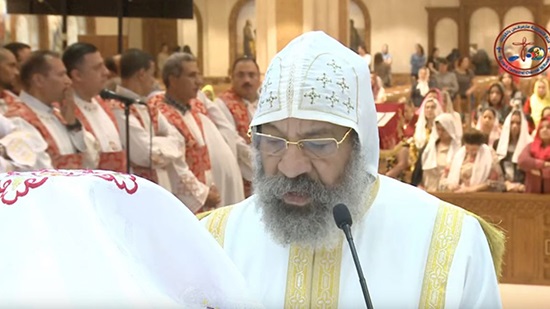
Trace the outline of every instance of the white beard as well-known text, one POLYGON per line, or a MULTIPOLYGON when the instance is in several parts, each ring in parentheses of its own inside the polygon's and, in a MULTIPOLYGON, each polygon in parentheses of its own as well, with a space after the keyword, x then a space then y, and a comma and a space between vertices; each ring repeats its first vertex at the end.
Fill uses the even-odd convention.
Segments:
POLYGON ((271 176, 266 176, 263 170, 260 153, 256 150, 254 155, 255 171, 253 182, 254 193, 258 196, 258 206, 262 211, 262 219, 266 229, 271 235, 275 241, 283 245, 297 244, 305 247, 330 249, 338 245, 343 235, 334 222, 333 213, 333 207, 341 202, 348 206, 354 222, 358 221, 364 215, 368 208, 367 201, 368 195, 375 180, 375 176, 368 173, 364 157, 359 150, 354 149, 338 185, 331 187, 327 187, 318 181, 314 181, 306 175, 301 175, 295 178, 291 179, 281 175, 271 176), (308 205, 299 207, 286 204, 281 197, 288 192, 307 193, 312 202, 308 205))

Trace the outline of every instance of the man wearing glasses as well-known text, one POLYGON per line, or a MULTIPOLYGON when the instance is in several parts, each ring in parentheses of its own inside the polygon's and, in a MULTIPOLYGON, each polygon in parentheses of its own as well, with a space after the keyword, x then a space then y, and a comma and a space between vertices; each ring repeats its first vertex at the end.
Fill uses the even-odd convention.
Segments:
POLYGON ((379 146, 375 106, 369 83, 370 74, 363 59, 335 40, 321 32, 309 32, 294 40, 273 59, 265 76, 257 111, 251 123, 250 133, 255 151, 253 186, 256 194, 238 205, 218 209, 204 218, 203 222, 243 274, 250 290, 268 308, 322 307, 327 308, 356 308, 365 302, 349 248, 333 219, 333 207, 341 202, 348 206, 354 223, 352 227, 355 243, 374 308, 430 307, 435 308, 501 308, 497 279, 502 252, 493 252, 496 259, 494 264, 490 249, 503 242, 503 236, 497 229, 460 208, 443 202, 416 188, 377 174, 379 146))

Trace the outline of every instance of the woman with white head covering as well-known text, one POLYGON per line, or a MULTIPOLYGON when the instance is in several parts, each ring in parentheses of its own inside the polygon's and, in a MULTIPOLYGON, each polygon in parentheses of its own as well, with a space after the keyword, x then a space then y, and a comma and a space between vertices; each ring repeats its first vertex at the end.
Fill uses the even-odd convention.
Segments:
POLYGON ((491 107, 486 107, 488 108, 483 109, 476 125, 476 129, 480 131, 487 136, 487 146, 493 147, 496 140, 500 139, 501 130, 497 112, 491 107))
POLYGON ((464 134, 463 139, 463 145, 456 154, 450 166, 448 177, 442 183, 442 190, 458 193, 465 193, 487 191, 497 191, 502 190, 501 186, 502 182, 502 173, 493 150, 485 142, 485 137, 481 131, 473 130, 464 134))
POLYGON ((431 97, 427 97, 423 102, 419 109, 419 115, 418 120, 416 124, 414 138, 414 142, 417 149, 422 149, 426 144, 432 131, 433 131, 434 121, 437 116, 443 113, 443 110, 439 100, 435 98, 431 97))
POLYGON ((441 91, 442 104, 444 108, 445 113, 447 113, 453 116, 453 123, 455 128, 455 132, 456 136, 459 141, 462 140, 463 133, 463 129, 461 116, 460 113, 459 113, 454 110, 453 103, 452 99, 448 91, 444 90, 441 91))
POLYGON ((498 159, 504 175, 506 191, 511 192, 524 192, 525 188, 524 184, 525 178, 525 173, 519 169, 517 164, 519 156, 525 147, 533 140, 529 133, 527 121, 520 107, 522 106, 517 106, 506 118, 504 122, 501 137, 496 144, 496 151, 498 159))
POLYGON ((445 169, 450 165, 456 152, 460 149, 461 143, 456 135, 453 118, 450 114, 445 113, 436 117, 435 122, 436 130, 430 136, 430 140, 422 152, 415 169, 415 175, 421 175, 421 187, 429 192, 434 192, 439 190, 439 184, 440 180, 444 174, 445 169))

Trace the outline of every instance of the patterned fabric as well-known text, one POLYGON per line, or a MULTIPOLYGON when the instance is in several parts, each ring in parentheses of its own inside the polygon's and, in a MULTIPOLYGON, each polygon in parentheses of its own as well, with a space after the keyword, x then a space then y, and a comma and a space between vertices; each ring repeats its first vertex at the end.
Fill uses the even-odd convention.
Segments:
MULTIPOLYGON (((158 183, 158 178, 156 173, 154 169, 147 167, 140 166, 130 162, 132 170, 132 173, 141 177, 149 180, 155 183, 158 183)), ((158 121, 158 111, 149 105, 148 104, 148 109, 151 122, 153 129, 153 136, 157 135, 159 126, 158 121)), ((143 128, 146 128, 144 120, 135 105, 130 105, 130 115, 136 118, 143 128)), ((115 100, 110 100, 107 102, 111 109, 119 109, 124 110, 125 107, 123 103, 115 100)))
MULTIPOLYGON (((178 131, 182 134, 185 139, 186 147, 186 161, 190 169, 193 173, 201 182, 206 184, 206 176, 205 172, 211 169, 211 164, 207 147, 206 145, 199 145, 187 126, 182 116, 175 107, 166 103, 164 94, 160 94, 153 97, 148 103, 155 109, 158 109, 178 131)), ((199 116, 199 112, 196 109, 192 108, 186 112, 191 112, 191 113, 199 128, 204 139, 204 132, 201 120, 199 116)))
MULTIPOLYGON (((97 168, 103 170, 107 170, 119 172, 126 172, 126 154, 124 150, 116 152, 100 152, 99 162, 97 168)), ((110 104, 106 102, 99 97, 95 98, 101 107, 118 130, 118 126, 113 112, 112 111, 110 104)), ((96 134, 87 119, 78 107, 75 110, 75 115, 82 124, 87 131, 90 132, 97 138, 96 134)))
POLYGON ((61 155, 57 145, 51 134, 46 127, 40 120, 38 117, 28 106, 21 102, 15 100, 9 107, 5 117, 20 117, 36 128, 40 133, 48 145, 47 152, 51 158, 53 167, 57 169, 78 169, 83 167, 83 153, 78 153, 61 155))
POLYGON ((242 98, 236 94, 234 90, 231 88, 220 95, 220 98, 225 104, 231 113, 234 119, 238 134, 250 144, 251 141, 248 135, 248 131, 250 124, 250 119, 248 110, 246 105, 242 98))

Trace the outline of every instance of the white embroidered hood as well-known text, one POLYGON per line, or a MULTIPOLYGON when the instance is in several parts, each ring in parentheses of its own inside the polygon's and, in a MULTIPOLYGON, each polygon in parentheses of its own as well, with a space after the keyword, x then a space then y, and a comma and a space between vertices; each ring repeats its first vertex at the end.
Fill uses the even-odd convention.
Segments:
POLYGON ((296 38, 274 57, 269 66, 263 83, 257 111, 251 123, 252 127, 289 118, 323 121, 346 127, 352 128, 357 132, 366 161, 368 172, 377 176, 379 152, 379 142, 376 113, 370 82, 370 74, 369 69, 364 59, 334 39, 323 32, 315 31, 306 33, 296 38))

